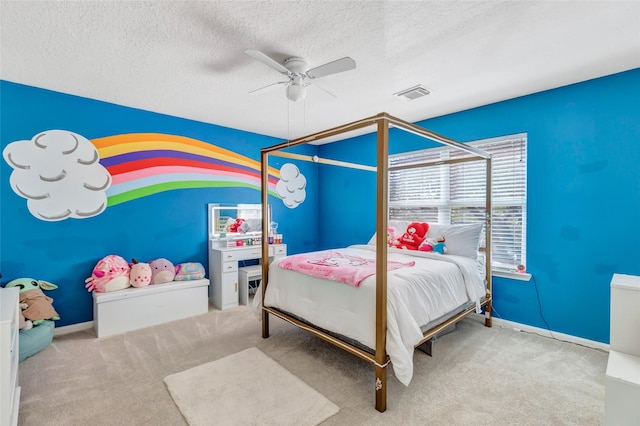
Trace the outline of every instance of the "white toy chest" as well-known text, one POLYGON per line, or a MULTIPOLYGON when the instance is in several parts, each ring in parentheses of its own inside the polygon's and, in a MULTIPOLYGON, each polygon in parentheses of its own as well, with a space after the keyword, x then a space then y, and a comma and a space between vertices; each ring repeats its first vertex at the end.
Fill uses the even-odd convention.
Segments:
POLYGON ((167 283, 150 285, 145 287, 137 288, 132 287, 114 292, 100 293, 93 292, 94 327, 97 337, 105 337, 193 316, 208 312, 208 293, 209 279, 188 281, 174 281, 167 283))

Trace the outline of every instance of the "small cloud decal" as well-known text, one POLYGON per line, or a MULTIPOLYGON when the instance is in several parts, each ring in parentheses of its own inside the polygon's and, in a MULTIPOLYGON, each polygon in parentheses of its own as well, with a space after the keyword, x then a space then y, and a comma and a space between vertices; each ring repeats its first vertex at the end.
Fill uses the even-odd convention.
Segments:
POLYGON ((297 167, 294 164, 288 163, 282 166, 280 170, 280 179, 276 185, 276 193, 281 197, 283 202, 287 207, 292 209, 295 208, 305 200, 306 196, 306 178, 302 175, 297 167))

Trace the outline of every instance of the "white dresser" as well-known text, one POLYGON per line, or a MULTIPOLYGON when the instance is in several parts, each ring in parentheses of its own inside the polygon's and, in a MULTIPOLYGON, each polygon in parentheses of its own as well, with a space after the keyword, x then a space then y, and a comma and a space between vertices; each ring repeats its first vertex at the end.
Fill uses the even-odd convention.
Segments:
POLYGON ((640 426, 640 277, 621 274, 614 274, 610 286, 611 299, 610 306, 610 349, 605 378, 605 424, 612 426, 640 426))
POLYGON ((20 396, 20 388, 18 384, 19 340, 19 319, 18 312, 19 288, 0 288, 0 425, 17 425, 20 396))
MULTIPOLYGON (((238 263, 242 261, 260 259, 262 256, 262 246, 258 245, 250 246, 228 247, 217 247, 218 242, 210 240, 208 253, 210 286, 209 287, 209 297, 214 307, 221 310, 231 308, 239 305, 239 286, 238 263)), ((270 260, 276 257, 286 256, 287 252, 287 248, 286 244, 273 244, 269 246, 269 254, 270 260)))

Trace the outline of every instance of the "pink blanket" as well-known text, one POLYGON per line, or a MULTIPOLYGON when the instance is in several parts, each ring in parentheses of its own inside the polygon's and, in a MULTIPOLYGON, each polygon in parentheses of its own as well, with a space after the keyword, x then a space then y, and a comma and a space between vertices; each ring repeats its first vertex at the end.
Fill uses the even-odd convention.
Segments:
MULTIPOLYGON (((336 281, 358 287, 363 280, 368 277, 375 274, 376 270, 376 263, 374 259, 368 259, 356 256, 347 255, 337 251, 332 250, 301 254, 288 257, 279 263, 280 267, 324 279, 336 281)), ((415 265, 414 261, 405 263, 388 261, 387 269, 390 270, 406 267, 410 267, 415 265)))

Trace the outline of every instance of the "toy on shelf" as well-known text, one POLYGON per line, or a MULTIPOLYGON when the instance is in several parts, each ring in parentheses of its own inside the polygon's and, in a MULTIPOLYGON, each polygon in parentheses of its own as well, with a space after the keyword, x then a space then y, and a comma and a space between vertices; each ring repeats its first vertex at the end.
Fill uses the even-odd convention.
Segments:
POLYGON ((156 284, 170 282, 174 280, 176 273, 176 269, 174 265, 168 260, 163 258, 159 258, 151 261, 149 263, 152 272, 151 283, 156 284))
POLYGON ((130 285, 137 288, 146 286, 150 284, 152 280, 152 269, 150 263, 142 263, 138 262, 134 257, 130 266, 129 281, 130 285))
POLYGON ((418 250, 419 247, 424 240, 429 228, 428 223, 411 222, 407 227, 405 232, 397 241, 393 246, 397 248, 413 250, 418 250))
POLYGON ((52 305, 53 299, 45 295, 42 290, 53 290, 59 288, 55 284, 42 280, 36 280, 32 278, 20 278, 12 280, 4 288, 9 288, 14 287, 19 288, 19 301, 21 308, 26 305, 25 309, 20 310, 25 319, 31 321, 33 325, 37 325, 47 320, 60 320, 59 314, 55 310, 52 305))
POLYGON ((228 227, 229 231, 230 232, 237 233, 242 232, 244 233, 246 228, 245 221, 245 219, 241 218, 236 218, 236 219, 232 221, 228 227))
POLYGON ((87 291, 95 291, 99 293, 119 290, 130 287, 130 268, 128 262, 123 258, 117 255, 108 255, 103 258, 97 263, 92 272, 92 276, 85 280, 87 291))

